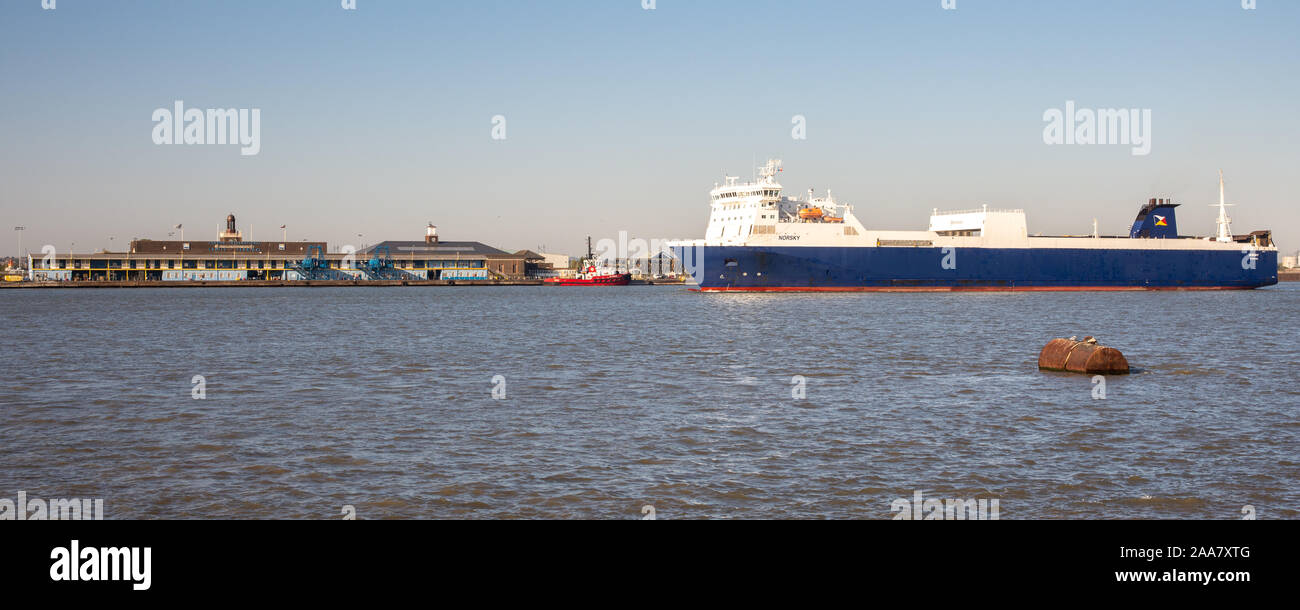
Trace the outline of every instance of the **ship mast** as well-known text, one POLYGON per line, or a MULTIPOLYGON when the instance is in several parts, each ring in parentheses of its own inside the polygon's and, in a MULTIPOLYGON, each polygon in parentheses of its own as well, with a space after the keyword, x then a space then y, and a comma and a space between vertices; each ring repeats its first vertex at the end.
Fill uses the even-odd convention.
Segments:
POLYGON ((778 159, 769 159, 765 166, 758 168, 759 177, 762 178, 762 182, 766 184, 770 184, 774 182, 775 175, 781 171, 782 161, 778 159))
POLYGON ((1232 242, 1233 238, 1230 226, 1231 221, 1227 214, 1226 207, 1234 204, 1225 204, 1223 173, 1219 169, 1219 182, 1220 200, 1218 204, 1219 210, 1219 215, 1217 220, 1218 230, 1217 241, 1222 242, 1232 242))

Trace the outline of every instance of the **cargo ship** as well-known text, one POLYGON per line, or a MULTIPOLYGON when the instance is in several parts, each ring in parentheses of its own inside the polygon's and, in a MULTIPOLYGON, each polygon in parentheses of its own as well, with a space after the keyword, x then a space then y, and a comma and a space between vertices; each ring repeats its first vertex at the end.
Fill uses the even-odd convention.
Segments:
POLYGON ((1205 237, 1179 236, 1175 210, 1181 204, 1155 197, 1143 204, 1127 236, 1099 236, 1094 219, 1092 235, 1030 236, 1024 210, 982 208, 956 211, 933 210, 927 231, 870 230, 855 216, 853 206, 836 200, 828 189, 826 196, 788 197, 776 177, 783 169, 779 160, 769 160, 753 182, 742 183, 731 175, 710 191, 710 217, 703 239, 672 242, 669 246, 701 291, 938 291, 1248 289, 1277 284, 1277 249, 1267 229, 1236 236, 1231 231, 1220 172, 1217 235, 1205 237))

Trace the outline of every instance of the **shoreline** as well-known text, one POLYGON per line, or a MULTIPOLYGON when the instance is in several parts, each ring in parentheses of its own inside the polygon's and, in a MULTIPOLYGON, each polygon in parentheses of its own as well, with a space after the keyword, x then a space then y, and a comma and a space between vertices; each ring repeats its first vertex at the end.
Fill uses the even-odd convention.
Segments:
MULTIPOLYGON (((501 286, 546 286, 542 280, 276 280, 184 281, 127 280, 125 281, 35 282, 29 281, 0 283, 0 289, 78 289, 131 288, 207 288, 228 287, 251 288, 312 287, 409 287, 501 286)), ((686 285, 680 281, 645 280, 633 280, 630 285, 686 285)))
MULTIPOLYGON (((203 288, 226 287, 255 288, 304 287, 388 287, 521 286, 545 286, 545 282, 541 280, 356 280, 294 280, 168 281, 146 280, 38 282, 29 281, 15 282, 0 282, 0 289, 84 289, 107 288, 203 288)), ((632 280, 630 285, 670 285, 689 286, 685 282, 678 280, 632 280)), ((1278 273, 1278 282, 1300 282, 1300 270, 1278 273)))

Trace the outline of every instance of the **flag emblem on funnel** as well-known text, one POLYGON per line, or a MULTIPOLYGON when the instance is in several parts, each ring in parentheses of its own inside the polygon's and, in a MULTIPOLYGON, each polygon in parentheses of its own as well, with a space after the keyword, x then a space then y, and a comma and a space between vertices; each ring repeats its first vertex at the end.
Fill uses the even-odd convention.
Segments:
POLYGON ((1155 226, 1168 226, 1165 216, 1155 215, 1156 223, 1155 221, 1155 226))

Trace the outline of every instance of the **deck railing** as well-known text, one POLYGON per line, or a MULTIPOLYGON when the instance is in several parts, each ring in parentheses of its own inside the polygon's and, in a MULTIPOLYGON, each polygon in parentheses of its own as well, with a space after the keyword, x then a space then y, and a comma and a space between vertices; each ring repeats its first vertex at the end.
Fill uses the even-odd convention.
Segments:
POLYGON ((937 210, 932 213, 932 216, 955 215, 977 213, 1024 213, 1024 209, 1004 209, 982 208, 977 209, 946 211, 937 210))

